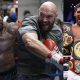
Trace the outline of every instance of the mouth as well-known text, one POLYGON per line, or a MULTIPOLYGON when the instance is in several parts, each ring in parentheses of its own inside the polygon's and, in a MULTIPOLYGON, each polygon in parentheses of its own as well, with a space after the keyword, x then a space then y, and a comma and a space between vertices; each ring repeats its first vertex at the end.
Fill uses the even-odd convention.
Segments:
POLYGON ((42 22, 43 25, 48 25, 48 23, 46 22, 42 22))
POLYGON ((79 24, 80 23, 80 19, 78 19, 79 24))

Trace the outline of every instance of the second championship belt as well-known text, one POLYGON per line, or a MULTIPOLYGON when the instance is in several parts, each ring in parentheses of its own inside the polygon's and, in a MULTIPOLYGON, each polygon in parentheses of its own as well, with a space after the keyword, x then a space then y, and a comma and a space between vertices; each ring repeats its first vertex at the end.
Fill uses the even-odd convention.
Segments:
POLYGON ((78 74, 80 74, 80 40, 76 41, 75 41, 72 48, 72 58, 73 58, 70 62, 70 69, 74 72, 78 74))

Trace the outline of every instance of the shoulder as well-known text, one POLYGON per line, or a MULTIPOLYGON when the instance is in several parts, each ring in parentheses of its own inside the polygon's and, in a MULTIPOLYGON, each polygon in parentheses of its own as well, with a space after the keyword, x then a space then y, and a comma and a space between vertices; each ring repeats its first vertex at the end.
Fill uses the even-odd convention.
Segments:
POLYGON ((17 31, 19 27, 18 27, 17 23, 11 22, 9 23, 7 23, 7 31, 12 34, 15 34, 17 31))
POLYGON ((58 32, 62 33, 62 30, 58 25, 54 24, 52 29, 53 33, 54 31, 58 31, 58 32))
POLYGON ((76 24, 72 24, 72 29, 75 29, 77 25, 76 24))
POLYGON ((13 26, 18 24, 14 22, 10 22, 9 24, 8 22, 8 26, 13 26))
POLYGON ((17 23, 11 22, 9 23, 8 23, 7 27, 10 28, 10 27, 14 29, 18 29, 18 27, 17 23))
POLYGON ((54 25, 52 29, 49 33, 48 36, 51 37, 56 41, 62 41, 63 34, 61 28, 55 24, 54 25))
POLYGON ((24 18, 23 22, 26 21, 30 21, 37 22, 38 18, 37 14, 36 16, 32 16, 26 17, 24 18))
POLYGON ((36 16, 28 16, 30 17, 26 17, 22 22, 22 27, 29 26, 29 25, 32 26, 36 26, 38 23, 38 17, 36 16))
POLYGON ((37 30, 38 22, 38 16, 28 16, 30 17, 26 17, 22 22, 22 26, 19 30, 19 32, 20 32, 23 33, 21 32, 32 31, 36 31, 37 30))
POLYGON ((16 25, 18 24, 13 22, 7 23, 9 22, 4 22, 3 24, 6 29, 7 29, 11 27, 13 28, 14 27, 19 27, 16 25))

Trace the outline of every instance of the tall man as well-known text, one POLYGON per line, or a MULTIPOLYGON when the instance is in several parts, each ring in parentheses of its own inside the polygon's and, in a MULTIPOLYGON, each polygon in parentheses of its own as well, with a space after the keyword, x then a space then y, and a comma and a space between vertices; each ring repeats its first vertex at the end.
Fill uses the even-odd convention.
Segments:
MULTIPOLYGON (((55 25, 54 23, 55 19, 57 16, 57 8, 55 4, 52 2, 49 1, 45 2, 41 5, 39 9, 39 13, 38 16, 32 16, 24 19, 22 23, 22 28, 21 28, 17 31, 19 32, 18 35, 18 46, 17 50, 19 55, 18 54, 19 59, 17 63, 17 70, 18 76, 18 80, 51 80, 51 77, 53 80, 53 76, 52 78, 51 75, 52 73, 56 73, 57 67, 57 66, 50 64, 52 63, 47 63, 46 64, 45 60, 49 60, 49 61, 50 62, 50 59, 51 60, 53 64, 55 59, 55 61, 59 62, 60 58, 62 58, 62 55, 57 54, 54 56, 53 57, 53 52, 56 50, 51 51, 49 48, 49 46, 46 47, 43 43, 43 41, 47 39, 51 39, 52 40, 51 42, 52 44, 50 46, 54 44, 54 41, 58 46, 60 51, 62 51, 62 32, 59 26, 55 25)), ((48 42, 50 42, 49 40, 48 42)))

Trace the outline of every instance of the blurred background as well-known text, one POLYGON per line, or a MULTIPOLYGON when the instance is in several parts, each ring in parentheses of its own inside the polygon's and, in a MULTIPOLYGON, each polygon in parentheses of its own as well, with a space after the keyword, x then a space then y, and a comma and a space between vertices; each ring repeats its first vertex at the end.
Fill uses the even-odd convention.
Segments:
MULTIPOLYGON (((20 19, 22 19, 24 15, 24 13, 26 10, 31 12, 32 15, 37 15, 38 13, 39 6, 42 5, 40 4, 46 1, 50 1, 48 0, 18 0, 18 5, 19 7, 18 12, 19 10, 18 17, 20 19)), ((59 13, 58 17, 63 20, 63 0, 49 0, 52 1, 57 5, 58 9, 58 13, 59 13)))
MULTIPOLYGON (((2 9, 4 13, 3 14, 4 16, 8 15, 8 17, 11 13, 13 17, 11 17, 16 19, 14 20, 13 21, 17 20, 17 18, 20 20, 24 20, 22 19, 26 16, 33 15, 37 15, 38 13, 39 6, 44 2, 49 0, 1 0, 0 1, 0 11, 2 9), (17 14, 12 14, 15 13, 17 14)), ((74 12, 74 8, 76 4, 80 2, 80 0, 50 0, 50 1, 54 2, 57 6, 58 12, 58 18, 62 20, 63 21, 68 22, 75 23, 74 12)))
POLYGON ((0 14, 4 15, 3 16, 3 21, 6 22, 16 22, 18 18, 18 1, 16 0, 0 0, 0 14))
POLYGON ((75 22, 74 13, 74 8, 76 4, 80 2, 80 0, 18 0, 18 4, 19 8, 18 11, 19 11, 18 15, 18 19, 23 19, 26 13, 30 13, 30 15, 34 15, 38 14, 38 9, 41 4, 42 3, 46 1, 50 1, 54 2, 57 6, 58 12, 58 18, 62 20, 62 21, 74 23, 75 22), (30 12, 27 12, 28 11, 30 12))
POLYGON ((80 3, 80 0, 63 0, 63 5, 64 5, 63 9, 64 9, 63 15, 64 17, 63 18, 65 19, 62 19, 66 22, 68 22, 75 23, 74 10, 75 5, 79 3, 80 3))

